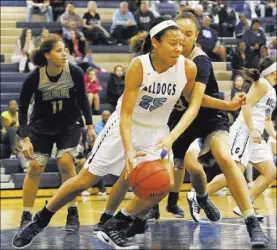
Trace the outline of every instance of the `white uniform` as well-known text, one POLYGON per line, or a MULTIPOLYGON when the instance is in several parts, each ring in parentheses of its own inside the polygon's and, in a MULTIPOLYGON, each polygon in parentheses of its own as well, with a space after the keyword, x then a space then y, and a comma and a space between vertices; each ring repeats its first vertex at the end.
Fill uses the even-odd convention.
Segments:
MULTIPOLYGON (((247 166, 248 162, 258 163, 273 159, 268 146, 264 141, 260 144, 254 144, 249 131, 246 125, 241 111, 237 119, 230 129, 231 145, 231 149, 232 155, 234 160, 239 162, 245 166, 247 166)), ((268 90, 266 94, 252 107, 252 116, 254 128, 262 134, 264 130, 265 126, 265 120, 273 111, 276 105, 276 94, 275 90, 269 82, 266 79, 262 78, 258 80, 264 84, 268 85, 268 90)))
MULTIPOLYGON (((132 144, 135 150, 147 153, 146 157, 139 157, 137 163, 149 160, 155 160, 160 158, 161 150, 157 150, 156 141, 162 137, 167 135, 169 131, 167 124, 170 114, 174 106, 180 97, 187 82, 185 74, 185 58, 181 55, 175 65, 171 67, 166 71, 160 74, 155 71, 150 60, 150 55, 146 54, 138 57, 141 61, 143 68, 143 81, 139 89, 132 117, 132 144)), ((124 150, 120 135, 119 124, 120 114, 122 103, 122 96, 118 101, 116 111, 112 114, 103 130, 98 136, 91 155, 87 161, 84 167, 96 176, 102 176, 109 174, 120 175, 125 166, 124 150)))

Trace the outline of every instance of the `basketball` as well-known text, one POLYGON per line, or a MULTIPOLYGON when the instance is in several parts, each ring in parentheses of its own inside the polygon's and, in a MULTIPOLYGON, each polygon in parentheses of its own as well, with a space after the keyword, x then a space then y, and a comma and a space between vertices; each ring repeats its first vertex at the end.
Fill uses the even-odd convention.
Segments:
POLYGON ((154 161, 147 161, 143 162, 136 166, 136 168, 131 172, 129 180, 132 189, 136 196, 142 199, 147 200, 159 200, 167 195, 169 191, 170 187, 170 177, 168 171, 164 166, 161 160, 156 160, 154 161))

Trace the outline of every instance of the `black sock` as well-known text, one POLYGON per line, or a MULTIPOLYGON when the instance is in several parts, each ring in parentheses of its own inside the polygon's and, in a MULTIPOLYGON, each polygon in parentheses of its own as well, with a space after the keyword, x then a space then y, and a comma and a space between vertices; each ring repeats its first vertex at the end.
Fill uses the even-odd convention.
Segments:
POLYGON ((37 215, 39 219, 39 223, 42 227, 46 227, 49 223, 52 217, 55 213, 56 212, 52 212, 47 209, 46 206, 41 210, 41 211, 37 213, 37 215))
POLYGON ((159 212, 159 204, 158 204, 154 206, 153 205, 152 209, 159 212))
POLYGON ((132 221, 134 220, 130 218, 132 217, 124 215, 121 211, 121 209, 115 216, 115 217, 117 220, 128 221, 132 221))
POLYGON ((173 206, 177 205, 177 202, 179 198, 179 192, 170 192, 168 198, 168 206, 173 206))
POLYGON ((196 198, 197 202, 201 204, 202 202, 202 204, 207 202, 208 196, 208 194, 205 195, 207 196, 201 197, 200 197, 196 195, 196 198))

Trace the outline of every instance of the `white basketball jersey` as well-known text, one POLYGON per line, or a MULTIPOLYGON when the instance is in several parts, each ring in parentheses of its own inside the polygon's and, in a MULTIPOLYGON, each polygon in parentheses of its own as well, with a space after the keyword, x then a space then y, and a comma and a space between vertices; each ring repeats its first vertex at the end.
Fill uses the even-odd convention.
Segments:
MULTIPOLYGON (((267 85, 268 86, 268 90, 266 94, 252 107, 252 116, 254 128, 260 132, 261 133, 263 133, 265 125, 265 119, 270 115, 271 115, 276 106, 276 92, 275 90, 269 82, 264 78, 260 78, 259 81, 260 82, 267 85)), ((243 116, 242 111, 241 111, 238 117, 238 120, 243 123, 245 123, 243 116)))
MULTIPOLYGON (((162 127, 167 126, 169 116, 172 111, 174 106, 179 99, 187 82, 185 71, 185 58, 181 55, 175 65, 171 67, 163 73, 159 73, 154 70, 150 58, 150 54, 147 54, 136 57, 140 59, 143 67, 143 81, 139 89, 138 95, 136 100, 132 118, 133 121, 141 125, 152 127, 162 127)), ((116 110, 120 113, 122 102, 122 95, 118 101, 116 110)))

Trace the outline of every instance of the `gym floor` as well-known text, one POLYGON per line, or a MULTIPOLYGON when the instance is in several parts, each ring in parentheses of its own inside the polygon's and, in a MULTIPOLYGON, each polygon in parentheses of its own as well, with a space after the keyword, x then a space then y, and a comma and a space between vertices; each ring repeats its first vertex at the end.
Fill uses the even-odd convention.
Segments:
MULTIPOLYGON (((222 212, 223 218, 219 223, 210 223, 201 211, 201 217, 203 220, 199 223, 194 222, 189 214, 185 191, 181 192, 179 204, 185 211, 185 219, 177 219, 164 210, 168 199, 164 199, 160 204, 161 216, 160 220, 153 222, 149 222, 149 230, 143 235, 136 236, 131 240, 137 243, 141 249, 251 249, 249 242, 249 237, 243 219, 233 214, 232 210, 236 205, 231 195, 221 196, 212 196, 211 199, 222 212)), ((110 247, 99 241, 92 231, 93 225, 97 223, 106 203, 103 197, 98 195, 93 195, 85 197, 78 196, 78 205, 80 221, 81 225, 79 233, 73 234, 67 234, 64 229, 65 222, 67 211, 66 207, 62 208, 53 218, 48 228, 38 235, 28 249, 110 249, 110 247)), ((22 209, 22 198, 1 198, 1 249, 12 249, 11 241, 19 225, 22 209)), ((259 208, 259 212, 266 217, 261 224, 264 231, 271 239, 270 246, 266 249, 276 249, 276 188, 269 188, 255 201, 255 207, 259 208)), ((38 197, 35 202, 34 213, 42 208, 49 197, 45 198, 38 197)), ((133 196, 130 192, 121 205, 121 207, 127 206, 128 200, 133 196)))

